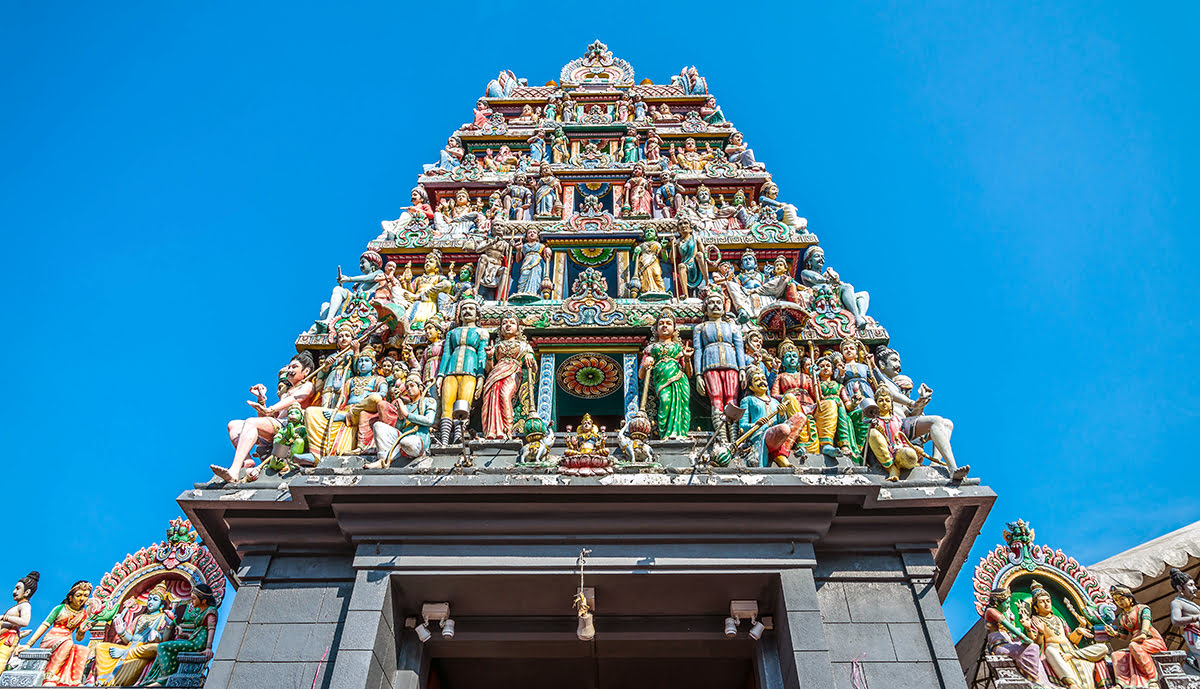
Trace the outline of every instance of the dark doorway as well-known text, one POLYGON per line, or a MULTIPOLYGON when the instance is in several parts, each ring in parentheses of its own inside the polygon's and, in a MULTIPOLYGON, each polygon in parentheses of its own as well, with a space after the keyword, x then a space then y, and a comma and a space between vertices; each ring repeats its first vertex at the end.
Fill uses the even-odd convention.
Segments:
POLYGON ((494 689, 498 687, 518 687, 525 689, 668 689, 676 687, 690 689, 748 689, 755 686, 753 666, 749 658, 683 658, 679 657, 663 658, 642 657, 634 658, 469 658, 435 659, 432 664, 429 689, 494 689))

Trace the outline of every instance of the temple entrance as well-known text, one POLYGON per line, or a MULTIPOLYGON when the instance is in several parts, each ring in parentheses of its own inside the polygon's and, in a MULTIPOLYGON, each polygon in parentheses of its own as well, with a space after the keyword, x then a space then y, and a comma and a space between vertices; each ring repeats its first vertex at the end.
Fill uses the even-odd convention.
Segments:
POLYGON ((555 417, 557 428, 577 427, 585 413, 590 414, 595 424, 613 432, 621 425, 624 415, 624 391, 621 353, 584 352, 574 353, 557 352, 555 356, 555 417))
POLYGON ((641 648, 638 657, 606 657, 613 649, 598 643, 595 657, 583 658, 546 657, 528 658, 436 658, 432 661, 428 689, 494 689, 498 687, 518 687, 528 689, 666 689, 677 687, 691 689, 752 689, 757 685, 751 658, 705 657, 653 657, 655 643, 641 648))

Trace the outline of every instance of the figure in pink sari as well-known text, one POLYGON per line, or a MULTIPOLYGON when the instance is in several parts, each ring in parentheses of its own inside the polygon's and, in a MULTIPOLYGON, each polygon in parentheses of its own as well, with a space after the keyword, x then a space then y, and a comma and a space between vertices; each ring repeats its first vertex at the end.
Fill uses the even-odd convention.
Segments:
POLYGON ((45 670, 43 686, 80 686, 89 649, 74 642, 82 641, 87 631, 88 614, 85 606, 93 587, 88 581, 78 581, 71 588, 63 602, 54 608, 29 639, 26 645, 19 647, 18 653, 29 648, 40 638, 39 648, 52 651, 45 670))
POLYGON ((488 347, 487 375, 483 384, 482 427, 485 439, 511 439, 513 434, 514 401, 522 381, 521 375, 524 367, 532 371, 535 364, 532 348, 521 332, 520 323, 516 315, 508 314, 502 319, 496 344, 488 347))
POLYGON ((1109 627, 1106 631, 1115 636, 1130 639, 1128 649, 1112 652, 1113 673, 1122 686, 1134 689, 1146 689, 1159 686, 1157 671, 1152 655, 1166 651, 1167 647, 1159 632, 1152 625, 1152 613, 1148 606, 1137 603, 1129 589, 1123 586, 1113 586, 1110 591, 1111 596, 1120 611, 1116 621, 1117 629, 1109 627))

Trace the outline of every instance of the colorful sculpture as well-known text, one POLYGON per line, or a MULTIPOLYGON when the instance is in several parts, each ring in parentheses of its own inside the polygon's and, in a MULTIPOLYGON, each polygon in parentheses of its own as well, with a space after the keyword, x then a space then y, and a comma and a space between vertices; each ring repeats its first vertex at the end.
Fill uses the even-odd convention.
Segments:
POLYGON ((217 602, 212 590, 207 584, 197 583, 192 586, 191 596, 181 618, 177 620, 173 640, 162 642, 156 645, 156 659, 144 677, 143 686, 163 686, 163 682, 179 668, 178 654, 186 652, 201 652, 210 660, 213 655, 212 647, 217 621, 217 602))
POLYGON ((12 595, 15 604, 0 617, 0 673, 7 669, 10 658, 18 646, 23 635, 21 631, 31 623, 31 608, 30 601, 37 589, 40 574, 36 571, 32 571, 15 584, 12 595))
POLYGON ((852 314, 856 326, 861 329, 867 326, 868 322, 866 315, 869 304, 869 293, 856 291, 853 285, 842 281, 838 273, 831 268, 825 268, 824 250, 814 245, 805 251, 801 273, 801 282, 809 288, 819 285, 829 285, 839 297, 842 305, 852 314))
POLYGON ((1107 630, 1111 636, 1129 639, 1128 648, 1112 652, 1113 673, 1122 686, 1131 689, 1149 689, 1158 686, 1158 674, 1152 654, 1166 651, 1167 647, 1161 635, 1153 626, 1153 616, 1148 606, 1137 603, 1132 592, 1125 586, 1112 586, 1109 594, 1119 610, 1114 630, 1111 626, 1107 630))
POLYGON ((636 162, 630 178, 626 183, 624 191, 625 195, 624 205, 622 207, 622 217, 633 218, 647 218, 651 216, 652 210, 652 195, 650 182, 646 176, 646 165, 641 162, 636 162))
POLYGON ((383 260, 379 253, 369 249, 360 256, 361 275, 346 277, 338 266, 337 283, 328 301, 323 304, 319 318, 314 327, 318 330, 328 330, 330 325, 336 317, 342 314, 343 305, 354 296, 360 294, 370 297, 378 287, 379 279, 383 274, 383 260), (352 286, 348 288, 341 285, 348 283, 352 286))
POLYGON ((702 245, 698 243, 689 222, 681 222, 679 226, 679 235, 675 242, 674 249, 678 267, 676 281, 680 287, 679 291, 685 299, 696 294, 708 281, 708 265, 707 258, 702 245))
POLYGON ((432 382, 428 385, 424 384, 420 373, 413 372, 408 375, 400 389, 399 394, 393 397, 391 404, 395 408, 396 420, 394 424, 379 420, 373 422, 372 427, 377 459, 366 464, 365 468, 375 469, 389 468, 396 459, 404 459, 407 463, 426 454, 430 446, 430 430, 434 424, 437 412, 437 401, 428 394, 432 387, 432 382))
POLYGON ((539 169, 539 180, 537 189, 534 194, 534 212, 536 218, 556 218, 561 217, 562 199, 562 186, 560 181, 554 176, 549 163, 543 162, 539 169))
POLYGON ((649 391, 653 386, 657 402, 657 435, 663 439, 683 439, 687 437, 691 420, 689 375, 686 371, 692 352, 679 338, 675 316, 670 310, 663 310, 656 321, 652 332, 653 340, 644 350, 640 365, 641 376, 643 380, 642 407, 649 391))
POLYGON ((1076 645, 1092 634, 1084 626, 1071 630, 1064 620, 1054 614, 1052 598, 1047 590, 1039 583, 1035 581, 1032 586, 1033 597, 1027 613, 1029 637, 1042 648, 1042 659, 1048 671, 1049 677, 1070 689, 1093 689, 1110 686, 1105 659, 1110 651, 1106 644, 1092 644, 1081 647, 1076 645))
POLYGON ((901 370, 900 355, 889 347, 880 346, 874 354, 876 365, 874 376, 878 384, 876 388, 877 397, 881 386, 888 388, 895 413, 902 421, 901 429, 906 437, 913 438, 929 432, 935 450, 946 465, 952 479, 960 480, 969 473, 970 465, 960 467, 956 464, 950 441, 954 423, 942 417, 922 414, 932 395, 932 390, 925 385, 920 386, 918 399, 914 400, 907 395, 898 381, 901 370))
POLYGON ((1180 628, 1188 653, 1188 661, 1195 669, 1200 670, 1200 601, 1197 601, 1197 586, 1191 575, 1172 567, 1169 574, 1176 596, 1171 603, 1171 624, 1180 628))
MULTIPOLYGON (((160 584, 148 593, 143 611, 132 616, 132 623, 126 623, 121 616, 114 618, 113 627, 120 642, 99 642, 92 648, 95 661, 92 673, 94 683, 101 686, 134 686, 157 656, 157 643, 164 639, 173 622, 168 614, 171 601, 170 593, 165 585, 160 584)), ((136 603, 136 599, 128 599, 127 603, 136 603)))
POLYGON ((633 273, 631 285, 641 299, 657 301, 670 298, 666 290, 661 267, 663 245, 658 240, 654 227, 647 227, 643 232, 643 240, 634 247, 631 257, 633 273))
POLYGON ((712 411, 713 432, 726 442, 733 442, 735 435, 733 429, 729 428, 722 412, 727 405, 735 404, 738 400, 739 383, 744 377, 743 370, 747 365, 741 328, 725 320, 724 300, 720 294, 710 293, 704 298, 705 321, 693 329, 693 369, 695 373, 697 391, 708 396, 712 411))
POLYGON ((376 240, 394 240, 406 229, 417 224, 426 224, 431 223, 435 213, 429 202, 428 195, 423 186, 419 185, 410 192, 411 205, 404 210, 398 219, 381 221, 382 233, 376 240))
MULTIPOLYGON (((748 394, 740 399, 740 406, 747 412, 740 418, 739 433, 748 435, 744 441, 748 446, 750 458, 748 462, 749 466, 765 467, 770 465, 766 444, 767 425, 774 423, 780 416, 779 402, 768 394, 766 375, 756 368, 751 368, 748 377, 748 394)), ((784 457, 782 466, 790 466, 784 457)))
POLYGON ((85 664, 88 656, 88 648, 75 642, 81 642, 88 631, 86 625, 88 615, 85 605, 94 587, 84 579, 72 585, 62 603, 55 607, 24 644, 17 649, 18 654, 40 640, 39 648, 52 651, 45 669, 43 683, 47 686, 78 686, 82 682, 85 664))
POLYGON ((654 452, 648 441, 653 428, 649 418, 644 412, 639 410, 628 413, 617 433, 617 442, 628 463, 647 464, 654 462, 654 452))
POLYGON ((513 435, 514 403, 520 386, 524 383, 527 391, 532 385, 531 376, 535 366, 533 350, 523 335, 520 322, 517 316, 510 314, 502 318, 497 341, 487 349, 487 376, 483 383, 482 424, 484 439, 511 439, 513 435))
POLYGON ((544 296, 552 287, 549 280, 549 272, 552 253, 548 246, 540 241, 537 229, 531 228, 526 231, 523 244, 519 247, 518 256, 520 266, 516 290, 512 297, 513 302, 534 301, 544 296))
POLYGON ((458 305, 455 321, 457 325, 447 335, 436 380, 441 398, 441 411, 439 431, 439 439, 442 446, 463 443, 466 424, 473 404, 480 396, 483 388, 478 385, 485 371, 489 333, 478 325, 479 307, 475 300, 465 300, 458 305))
POLYGON ((1049 683, 1041 657, 1040 649, 1019 625, 1013 610, 1010 592, 1007 587, 992 589, 984 615, 985 628, 988 634, 986 644, 988 653, 1012 657, 1017 668, 1027 679, 1045 685, 1049 683))
POLYGON ((887 481, 899 481, 901 470, 910 470, 919 465, 921 452, 904 434, 902 428, 902 419, 894 415, 891 396, 887 388, 882 388, 875 400, 878 416, 869 421, 867 444, 876 459, 888 472, 887 481))
MULTIPOLYGON (((559 463, 559 472, 569 475, 584 476, 611 474, 614 470, 609 451, 605 445, 604 428, 596 426, 590 414, 585 414, 574 434, 568 436, 563 456, 559 463)), ((567 431, 572 431, 568 426, 567 431)))
POLYGON ((834 364, 831 356, 827 355, 818 358, 813 369, 813 376, 816 380, 818 397, 815 413, 816 426, 821 453, 830 456, 835 456, 840 452, 853 456, 858 456, 860 452, 856 430, 853 426, 848 410, 857 406, 857 401, 852 400, 841 384, 833 379, 834 364))

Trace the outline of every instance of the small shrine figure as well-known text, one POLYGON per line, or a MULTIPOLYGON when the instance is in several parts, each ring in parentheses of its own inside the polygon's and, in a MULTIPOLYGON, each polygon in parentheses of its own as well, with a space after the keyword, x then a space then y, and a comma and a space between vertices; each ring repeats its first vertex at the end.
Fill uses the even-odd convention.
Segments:
POLYGON ((423 331, 427 344, 422 352, 419 364, 419 369, 423 382, 427 384, 435 380, 440 363, 444 342, 445 324, 439 315, 424 322, 423 331))
POLYGON ((353 276, 345 276, 338 266, 337 283, 331 294, 330 300, 323 305, 318 319, 314 325, 314 332, 329 331, 329 325, 341 313, 343 304, 356 294, 373 295, 378 286, 378 278, 383 276, 383 260, 380 254, 372 250, 367 250, 360 256, 360 265, 361 275, 353 276), (351 287, 343 287, 348 283, 351 287))
POLYGON ((743 134, 736 131, 732 133, 724 149, 728 162, 736 165, 743 169, 750 171, 759 171, 765 169, 765 166, 755 160, 753 150, 745 145, 743 134))
POLYGON ((657 124, 668 125, 682 123, 683 117, 672 113, 667 103, 663 102, 660 106, 658 110, 652 111, 652 119, 657 124))
POLYGON ((655 129, 650 129, 647 133, 644 145, 644 151, 643 158, 648 165, 659 167, 661 159, 662 140, 655 129))
POLYGON ((699 109, 699 115, 702 120, 711 126, 722 128, 727 128, 732 125, 726 120, 722 110, 717 104, 715 97, 710 95, 699 109))
POLYGON ((646 175, 646 168, 644 163, 638 161, 634 166, 632 173, 624 188, 624 204, 621 210, 622 217, 629 218, 650 218, 652 211, 652 199, 651 184, 646 175))
POLYGON ((532 348, 524 336, 518 316, 511 313, 502 318, 496 343, 488 347, 487 366, 487 376, 483 383, 482 424, 484 439, 509 439, 513 438, 514 402, 522 382, 532 388, 532 380, 522 380, 522 371, 528 375, 536 366, 532 348))
POLYGON ((363 412, 375 413, 387 395, 387 383, 375 373, 375 349, 368 345, 354 358, 354 376, 349 379, 330 406, 310 407, 305 410, 304 415, 309 451, 296 459, 306 462, 316 460, 326 456, 344 455, 353 452, 360 452, 368 447, 357 431, 363 412))
POLYGON ((1008 656, 1012 658, 1017 668, 1024 677, 1043 686, 1050 685, 1041 660, 1040 650, 1019 626, 1012 609, 1010 591, 1005 587, 992 589, 983 617, 988 635, 986 640, 987 652, 991 654, 1008 656))
POLYGON ((821 453, 831 457, 841 452, 857 458, 860 452, 857 436, 847 409, 857 405, 857 401, 853 401, 840 383, 833 379, 834 364, 831 355, 824 355, 817 359, 812 375, 816 380, 818 399, 815 411, 816 424, 821 453))
POLYGON ((121 616, 114 617, 113 628, 120 642, 99 642, 92 648, 95 660, 91 676, 97 686, 135 686, 145 670, 157 656, 157 643, 165 639, 172 621, 168 613, 171 602, 171 597, 165 585, 161 583, 147 594, 144 609, 127 624, 121 616))
POLYGON ((395 262, 389 260, 384 266, 383 273, 376 278, 378 285, 374 294, 374 300, 382 302, 396 304, 405 310, 411 306, 407 286, 411 280, 411 266, 405 269, 408 279, 396 274, 397 266, 395 262))
POLYGON ((568 95, 563 99, 562 116, 562 121, 565 123, 573 123, 577 121, 578 114, 577 109, 577 103, 568 95))
POLYGON ((293 404, 288 410, 283 424, 276 433, 273 439, 273 451, 269 466, 277 472, 286 471, 293 457, 306 452, 307 431, 304 425, 303 410, 298 404, 293 404))
POLYGON ((549 247, 541 241, 537 229, 530 227, 525 234, 524 241, 518 250, 518 259, 520 263, 516 290, 512 297, 513 301, 518 303, 530 301, 535 301, 539 298, 549 298, 548 293, 553 287, 549 274, 552 253, 549 247))
POLYGON ((50 686, 79 686, 82 682, 85 664, 89 654, 87 646, 76 644, 83 640, 88 631, 86 623, 89 616, 85 605, 93 589, 92 584, 82 580, 74 583, 62 603, 53 608, 45 619, 23 645, 16 650, 17 655, 39 641, 38 648, 52 652, 45 668, 43 684, 50 686))
POLYGON ((1095 689, 1098 680, 1101 687, 1111 686, 1105 661, 1110 649, 1106 644, 1093 644, 1082 647, 1075 646, 1084 638, 1091 638, 1092 632, 1082 625, 1072 631, 1065 621, 1053 613, 1053 604, 1050 593, 1036 580, 1032 585, 1033 595, 1026 628, 1029 638, 1042 649, 1043 661, 1050 678, 1071 689, 1095 689))
POLYGON ((40 576, 39 572, 33 571, 17 581, 11 594, 15 604, 0 617, 0 673, 7 669, 10 658, 20 643, 22 636, 22 630, 30 624, 32 612, 30 601, 37 589, 40 576))
POLYGON ((627 96, 622 95, 619 99, 615 107, 615 111, 614 122, 626 122, 631 121, 631 102, 627 96))
MULTIPOLYGON (((585 413, 575 433, 567 437, 564 456, 559 463, 558 472, 570 475, 587 476, 613 473, 612 461, 605 444, 603 427, 597 427, 589 413, 585 413)), ((568 427, 568 433, 572 430, 568 427)))
POLYGON ((1125 586, 1115 585, 1110 588, 1110 596, 1119 610, 1114 630, 1111 626, 1105 630, 1112 636, 1130 640, 1127 648, 1112 652, 1111 656, 1113 673, 1120 686, 1130 689, 1143 689, 1158 688, 1159 679, 1153 655, 1168 650, 1162 636, 1153 626, 1153 614, 1147 605, 1137 603, 1131 590, 1125 586))
POLYGON ((531 125, 536 123, 537 119, 533 107, 526 103, 523 107, 519 115, 511 119, 508 123, 515 125, 531 125))
POLYGON ((473 118, 472 122, 463 126, 463 129, 470 130, 477 130, 485 128, 493 113, 485 98, 482 98, 477 101, 473 111, 473 118))
POLYGON ((570 142, 561 125, 553 131, 551 142, 551 162, 555 164, 563 164, 567 163, 570 157, 570 142))
POLYGON ((1170 604, 1172 625, 1180 628, 1188 653, 1188 662, 1194 668, 1200 671, 1200 600, 1197 600, 1197 585, 1191 576, 1176 568, 1171 568, 1170 573, 1171 584, 1177 594, 1170 604))
POLYGON ((647 118, 647 106, 641 94, 635 93, 633 97, 633 103, 634 121, 639 122, 644 122, 647 118))
POLYGON ((679 235, 675 242, 675 253, 678 263, 678 268, 676 280, 679 287, 679 291, 684 298, 696 295, 700 289, 708 282, 708 269, 707 256, 703 246, 697 240, 688 221, 681 221, 678 226, 679 235))
POLYGON ((457 326, 447 334, 437 377, 436 387, 441 391, 441 413, 438 439, 443 446, 462 443, 473 403, 479 399, 482 389, 479 383, 485 372, 487 347, 489 338, 488 331, 478 326, 479 306, 475 300, 468 299, 458 303, 456 317, 457 326))
POLYGON ((452 283, 442 274, 442 256, 439 249, 431 249, 425 258, 423 265, 423 273, 413 279, 410 291, 413 296, 413 302, 408 314, 409 328, 415 330, 422 329, 425 321, 439 311, 440 303, 453 287, 452 283))
POLYGON ((496 159, 492 147, 485 148, 484 156, 480 162, 481 167, 486 172, 495 174, 499 174, 499 165, 496 159))
POLYGON ((914 438, 929 433, 936 453, 945 464, 952 480, 960 480, 968 474, 971 466, 965 465, 960 467, 956 464, 950 441, 954 427, 951 421, 940 416, 924 414, 924 409, 932 397, 933 391, 925 384, 920 385, 917 399, 910 398, 911 386, 906 390, 902 387, 901 362, 899 353, 887 346, 881 346, 875 350, 874 360, 876 367, 873 374, 876 384, 876 397, 883 386, 887 387, 897 416, 902 417, 902 430, 907 437, 914 438))
POLYGON ((696 388, 699 393, 707 395, 711 406, 713 429, 720 441, 731 443, 735 438, 735 431, 727 425, 723 411, 727 405, 735 404, 738 400, 739 381, 747 364, 745 354, 741 328, 726 319, 723 295, 711 291, 704 298, 705 321, 695 326, 693 330, 693 368, 696 378, 696 388))
POLYGON ((637 163, 640 159, 640 154, 636 129, 632 125, 626 128, 626 132, 622 138, 620 163, 637 163))
POLYGON ((662 218, 672 218, 678 213, 682 206, 682 195, 676 183, 674 171, 668 170, 663 173, 662 182, 655 192, 656 207, 655 212, 655 217, 662 218))
POLYGON ((522 442, 522 447, 519 462, 525 464, 542 463, 549 455, 549 451, 553 444, 554 438, 553 431, 548 429, 544 420, 537 416, 533 416, 525 421, 525 432, 522 442))
POLYGON ((911 470, 920 463, 920 456, 924 454, 920 449, 912 444, 902 429, 902 420, 894 415, 891 396, 886 387, 881 389, 874 399, 878 412, 878 416, 869 420, 869 429, 867 437, 868 446, 876 459, 888 472, 887 481, 898 481, 900 477, 900 470, 911 470))
POLYGON ((774 384, 780 369, 780 362, 772 353, 767 351, 764 345, 764 337, 762 332, 759 328, 751 326, 745 329, 744 336, 745 348, 748 366, 759 368, 767 378, 773 396, 777 398, 783 397, 774 391, 774 384))
POLYGON ((502 196, 504 215, 508 220, 530 220, 530 210, 532 206, 533 192, 528 186, 527 176, 523 173, 516 173, 512 182, 505 189, 502 196))
POLYGON ((381 420, 374 421, 372 425, 377 459, 364 466, 369 469, 389 468, 395 460, 399 458, 409 462, 422 456, 428 451, 430 444, 430 431, 435 421, 437 410, 437 401, 428 394, 433 384, 425 385, 420 374, 413 372, 408 375, 403 384, 397 386, 400 391, 391 403, 396 412, 396 424, 392 425, 381 420))
POLYGON ((438 162, 424 165, 424 175, 435 175, 447 173, 460 166, 465 153, 461 140, 456 136, 450 136, 445 147, 440 153, 438 162))
POLYGON ((680 211, 679 215, 686 218, 700 231, 715 233, 722 233, 729 229, 731 220, 736 221, 737 210, 732 206, 725 206, 718 208, 712 199, 710 191, 706 185, 701 184, 697 189, 695 197, 689 200, 680 211))
POLYGON ((649 390, 654 389, 657 401, 657 432, 660 439, 678 440, 687 438, 691 420, 689 370, 693 351, 680 340, 674 313, 668 309, 663 309, 654 325, 652 341, 643 350, 640 366, 640 376, 643 380, 643 405, 649 390))
POLYGON ((643 411, 634 411, 626 415, 624 422, 617 432, 617 443, 629 463, 648 464, 654 462, 654 453, 648 442, 652 427, 649 417, 643 411))
POLYGON ((529 155, 532 163, 541 163, 548 160, 546 153, 546 142, 542 132, 539 130, 526 140, 530 147, 529 155))
POLYGON ((482 228, 486 220, 485 216, 471 200, 469 193, 465 188, 460 188, 455 194, 453 200, 444 199, 435 211, 433 221, 436 232, 441 236, 470 236, 482 228))
POLYGON ((825 267, 824 251, 818 246, 812 246, 804 253, 800 275, 801 283, 810 288, 823 284, 829 285, 839 297, 841 303, 853 316, 856 326, 861 329, 869 324, 866 316, 869 304, 869 293, 856 291, 849 283, 842 282, 837 272, 830 268, 825 267))
POLYGON ((815 410, 817 397, 815 384, 813 378, 802 372, 802 359, 800 351, 796 344, 788 340, 784 340, 778 348, 781 369, 777 374, 770 390, 773 396, 780 398, 787 394, 795 395, 802 408, 810 414, 815 410))
POLYGON ((787 420, 768 428, 764 438, 767 452, 771 462, 781 467, 791 467, 789 460, 797 446, 807 453, 817 453, 819 449, 812 419, 804 410, 796 396, 790 393, 784 395, 779 402, 779 416, 787 420))
MULTIPOLYGON (((748 453, 747 465, 753 467, 765 467, 770 465, 766 444, 767 425, 771 425, 780 415, 779 403, 768 394, 766 377, 758 368, 750 368, 748 376, 748 394, 742 397, 739 406, 747 412, 740 417, 738 434, 749 434, 745 441, 748 453)), ((782 466, 790 466, 784 457, 782 466)))
POLYGON ((502 292, 506 287, 507 272, 505 268, 511 251, 511 243, 502 236, 491 236, 484 244, 472 246, 474 250, 480 253, 476 266, 474 290, 479 297, 488 300, 495 301, 502 298, 502 292))
POLYGON ((534 196, 535 217, 557 218, 561 217, 562 211, 562 188, 561 183, 554 175, 548 163, 543 162, 539 169, 539 184, 534 196))
POLYGON ((707 163, 712 161, 714 157, 710 144, 706 143, 704 153, 699 152, 694 138, 689 137, 685 140, 683 151, 679 152, 673 142, 669 148, 669 156, 672 164, 681 169, 693 172, 702 172, 707 163))
POLYGON ((656 230, 651 226, 647 226, 643 232, 643 240, 634 247, 631 255, 633 275, 631 285, 636 282, 639 298, 643 300, 663 300, 671 297, 666 291, 660 262, 663 251, 663 245, 658 241, 656 230))
POLYGON ((411 206, 405 208, 398 219, 381 221, 382 233, 377 237, 376 241, 384 240, 389 241, 395 240, 403 230, 411 225, 431 223, 434 213, 427 194, 423 186, 418 185, 410 193, 411 206))
POLYGON ((797 233, 804 233, 807 228, 807 220, 799 215, 794 205, 781 202, 777 200, 779 190, 777 185, 769 179, 763 186, 758 199, 759 209, 767 209, 776 220, 790 227, 797 233))
POLYGON ((545 110, 544 116, 544 120, 548 122, 554 122, 559 121, 559 110, 561 107, 561 97, 555 96, 550 98, 545 110))
POLYGON ((861 361, 863 345, 854 337, 850 336, 845 338, 839 345, 841 360, 837 367, 837 377, 851 396, 861 396, 864 401, 874 399, 874 391, 872 385, 871 366, 861 361))
POLYGON ((193 584, 189 602, 181 616, 177 619, 173 639, 157 644, 155 661, 144 677, 142 686, 163 686, 166 679, 178 670, 179 664, 178 657, 180 653, 201 653, 209 659, 213 656, 212 646, 217 624, 217 614, 216 599, 211 588, 206 583, 198 582, 193 584))

